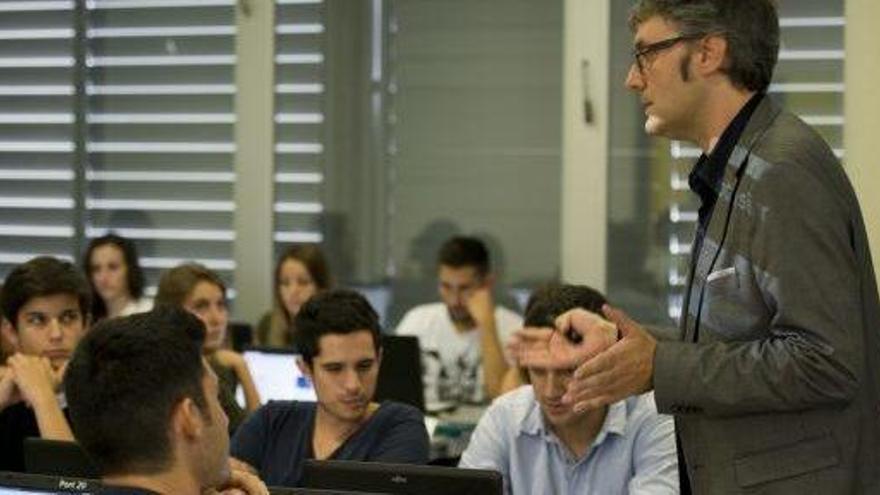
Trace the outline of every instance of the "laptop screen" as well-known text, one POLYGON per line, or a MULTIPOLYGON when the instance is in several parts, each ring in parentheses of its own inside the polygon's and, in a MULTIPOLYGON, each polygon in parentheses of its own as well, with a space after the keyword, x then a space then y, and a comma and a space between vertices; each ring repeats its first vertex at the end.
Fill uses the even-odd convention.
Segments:
MULTIPOLYGON (((270 349, 253 348, 244 351, 243 356, 249 368, 262 402, 274 400, 316 401, 315 391, 311 382, 300 370, 296 363, 297 354, 289 351, 270 349)), ((244 407, 245 403, 243 391, 239 385, 236 395, 237 402, 244 407)))

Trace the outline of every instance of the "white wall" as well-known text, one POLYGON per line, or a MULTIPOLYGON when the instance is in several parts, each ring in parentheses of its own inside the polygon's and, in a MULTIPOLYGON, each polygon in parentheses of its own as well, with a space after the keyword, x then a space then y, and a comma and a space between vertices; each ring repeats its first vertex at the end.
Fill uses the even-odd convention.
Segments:
POLYGON ((845 76, 845 124, 844 138, 847 170, 859 195, 862 211, 866 221, 873 254, 875 274, 880 264, 880 193, 880 162, 875 141, 880 124, 880 99, 877 95, 877 87, 880 80, 880 64, 878 60, 878 48, 880 44, 880 31, 877 27, 877 21, 880 17, 880 4, 875 0, 847 0, 845 38, 846 55, 845 76))
POLYGON ((273 217, 274 123, 272 118, 274 110, 274 2, 249 2, 248 12, 238 9, 238 19, 236 83, 237 88, 236 105, 237 122, 235 127, 236 155, 235 167, 236 175, 234 198, 236 207, 234 225, 236 236, 234 247, 235 270, 234 281, 237 291, 235 314, 237 320, 256 322, 262 312, 266 311, 272 299, 271 276, 273 265, 272 250, 273 217))
POLYGON ((608 1, 564 0, 563 64, 563 148, 561 248, 562 277, 566 282, 587 284, 601 290, 606 290, 607 199, 608 115, 609 102, 608 79, 609 67, 610 5, 608 1), (592 102, 593 123, 586 123, 584 116, 584 97, 592 102), (586 84, 589 94, 585 95, 582 64, 585 60, 589 64, 586 73, 586 84))

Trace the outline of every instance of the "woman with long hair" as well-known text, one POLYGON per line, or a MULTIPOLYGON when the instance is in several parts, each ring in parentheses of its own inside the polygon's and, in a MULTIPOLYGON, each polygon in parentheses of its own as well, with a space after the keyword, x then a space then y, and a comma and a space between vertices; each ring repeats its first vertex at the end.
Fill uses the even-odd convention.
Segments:
POLYGON ((256 410, 260 405, 260 399, 254 382, 244 358, 238 353, 222 347, 225 345, 228 319, 228 311, 225 285, 217 274, 204 266, 196 263, 185 263, 165 272, 161 277, 155 302, 157 306, 175 306, 184 308, 197 316, 205 324, 206 334, 203 349, 205 357, 218 377, 220 388, 219 400, 229 419, 229 433, 233 433, 249 412, 256 410), (236 387, 241 384, 246 403, 246 412, 235 400, 236 387))
POLYGON ((273 309, 263 316, 257 326, 257 342, 262 345, 274 347, 289 347, 292 343, 292 323, 301 306, 315 293, 329 289, 332 285, 327 262, 320 248, 314 245, 292 245, 284 251, 277 261, 274 274, 273 299, 273 309))
POLYGON ((152 303, 149 299, 143 298, 144 280, 135 244, 129 240, 114 234, 109 234, 92 239, 86 250, 82 264, 93 293, 92 312, 93 321, 148 311, 152 308, 152 303))

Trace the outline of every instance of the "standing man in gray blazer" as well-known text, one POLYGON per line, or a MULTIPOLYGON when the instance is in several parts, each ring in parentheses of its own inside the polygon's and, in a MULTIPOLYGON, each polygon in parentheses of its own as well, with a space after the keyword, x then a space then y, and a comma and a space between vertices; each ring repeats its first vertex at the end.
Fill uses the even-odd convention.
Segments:
MULTIPOLYGON (((806 494, 880 493, 880 306, 864 223, 854 192, 838 160, 823 140, 801 120, 778 107, 766 94, 779 49, 778 17, 771 0, 640 0, 633 8, 630 21, 634 36, 634 60, 625 82, 644 104, 646 133, 697 143, 703 152, 688 181, 701 201, 690 276, 677 340, 660 341, 618 309, 603 307, 606 320, 580 310, 561 316, 543 359, 576 359, 580 363, 565 398, 579 409, 600 407, 653 388, 659 412, 675 414, 679 443, 694 494, 775 493, 806 494), (607 331, 619 332, 619 340, 597 354, 585 346, 607 331), (567 334, 572 343, 571 330, 581 334, 584 343, 556 345, 567 334)), ((539 339, 522 348, 521 361, 542 360, 539 339)))

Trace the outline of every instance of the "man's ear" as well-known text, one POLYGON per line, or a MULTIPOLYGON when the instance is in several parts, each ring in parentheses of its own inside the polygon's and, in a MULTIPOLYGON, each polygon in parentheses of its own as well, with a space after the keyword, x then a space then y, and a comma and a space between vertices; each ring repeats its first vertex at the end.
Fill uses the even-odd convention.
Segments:
POLYGON ((193 399, 189 397, 185 397, 177 403, 172 414, 172 428, 177 437, 189 440, 195 439, 201 437, 204 431, 205 423, 205 419, 202 412, 193 399))
POLYGON ((483 286, 490 289, 494 288, 494 286, 496 282, 496 277, 494 273, 487 273, 483 278, 483 286))
POLYGON ((726 57, 727 59, 728 44, 727 40, 721 36, 717 35, 710 35, 700 41, 696 67, 697 71, 704 75, 708 75, 722 71, 725 67, 726 57))
POLYGON ((4 317, 5 318, 0 318, 0 338, 2 338, 8 342, 14 351, 19 351, 19 340, 18 335, 15 329, 10 321, 4 317))

